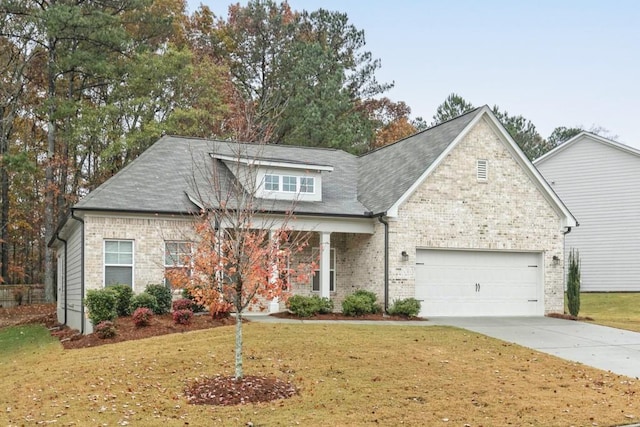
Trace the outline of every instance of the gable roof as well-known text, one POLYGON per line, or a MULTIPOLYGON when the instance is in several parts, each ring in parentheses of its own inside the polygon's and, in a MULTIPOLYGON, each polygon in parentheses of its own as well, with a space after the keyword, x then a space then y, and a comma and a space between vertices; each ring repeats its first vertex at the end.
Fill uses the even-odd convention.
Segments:
MULTIPOLYGON (((296 165, 297 169, 305 165, 322 172, 322 201, 296 201, 294 213, 327 216, 347 216, 396 215, 398 208, 416 189, 480 120, 486 119, 517 161, 557 212, 564 217, 566 226, 576 225, 575 219, 517 145, 487 106, 483 106, 458 117, 358 157, 340 150, 334 149, 265 144, 251 144, 173 136, 164 136, 130 164, 85 197, 73 207, 77 210, 111 211, 145 213, 190 213, 199 209, 198 199, 206 199, 207 194, 198 194, 198 189, 207 189, 212 183, 204 179, 202 171, 210 171, 215 166, 222 184, 238 179, 229 167, 229 161, 241 155, 246 159, 258 159, 264 164, 296 165)), ((292 201, 262 199, 260 209, 270 212, 286 212, 292 209, 292 201)))
POLYGON ((554 157, 558 154, 570 148, 584 139, 588 139, 592 141, 597 142, 615 149, 617 149, 632 155, 640 157, 640 150, 631 147, 621 143, 600 136, 586 131, 584 131, 571 138, 533 161, 534 165, 537 165, 543 163, 549 159, 554 157))
POLYGON ((482 108, 477 108, 463 115, 420 132, 389 145, 381 147, 362 156, 358 159, 359 173, 359 179, 358 183, 360 200, 375 213, 387 212, 419 179, 424 173, 482 110, 482 108))

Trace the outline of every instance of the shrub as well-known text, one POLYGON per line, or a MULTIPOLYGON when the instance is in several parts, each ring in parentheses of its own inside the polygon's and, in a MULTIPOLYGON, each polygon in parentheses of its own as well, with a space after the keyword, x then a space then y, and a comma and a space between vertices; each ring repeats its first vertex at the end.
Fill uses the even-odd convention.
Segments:
POLYGON ((108 287, 110 288, 107 288, 115 292, 116 298, 116 311, 118 316, 129 316, 131 313, 130 309, 131 299, 133 296, 133 291, 130 285, 123 284, 119 284, 108 287))
POLYGON ((324 314, 329 313, 333 310, 333 302, 327 298, 321 298, 316 295, 310 297, 298 295, 294 295, 287 300, 287 308, 293 313, 300 317, 309 317, 320 313, 324 314))
POLYGON ((184 290, 183 288, 182 294, 183 298, 188 299, 192 301, 192 305, 191 310, 195 313, 204 312, 206 308, 202 305, 198 304, 195 300, 195 298, 190 290, 185 288, 184 290))
POLYGON ((173 301, 172 306, 173 311, 185 310, 189 310, 193 311, 192 308, 193 303, 191 299, 183 298, 173 301))
POLYGON ((391 315, 397 315, 411 317, 417 317, 420 311, 421 307, 421 302, 414 298, 407 298, 403 299, 395 300, 391 306, 389 307, 388 312, 391 315))
POLYGON ((149 325, 153 316, 153 311, 146 307, 139 307, 133 312, 132 317, 134 323, 136 327, 143 327, 149 325))
POLYGON ((106 289, 94 290, 88 290, 85 300, 85 304, 89 312, 88 316, 94 326, 96 326, 103 321, 112 321, 117 317, 116 302, 117 304, 116 294, 111 289, 107 288, 106 289))
POLYGON ((95 327, 94 331, 98 337, 102 339, 111 338, 117 335, 115 324, 111 321, 106 320, 101 322, 95 327))
POLYGON ((182 310, 177 310, 173 312, 173 319, 175 324, 187 325, 191 323, 191 320, 193 316, 193 311, 189 309, 180 309, 182 310))
POLYGON ((567 283, 567 297, 569 313, 573 316, 578 316, 580 308, 580 283, 581 281, 579 251, 572 249, 569 254, 569 259, 567 283))
POLYGON ((383 312, 381 306, 376 302, 377 296, 372 292, 364 290, 358 290, 343 300, 342 309, 343 314, 350 316, 361 316, 363 315, 383 312))
POLYGON ((172 295, 171 290, 167 287, 163 285, 156 284, 152 284, 145 287, 145 292, 155 297, 157 302, 157 307, 154 311, 154 313, 159 315, 168 313, 171 309, 172 303, 172 295))
POLYGON ((157 312, 157 304, 158 306, 157 300, 154 296, 146 292, 144 292, 134 296, 131 298, 130 311, 133 312, 139 308, 149 308, 153 313, 157 312))
POLYGON ((209 310, 210 314, 213 319, 224 319, 229 317, 231 312, 234 308, 233 304, 223 301, 211 301, 209 304, 209 310))

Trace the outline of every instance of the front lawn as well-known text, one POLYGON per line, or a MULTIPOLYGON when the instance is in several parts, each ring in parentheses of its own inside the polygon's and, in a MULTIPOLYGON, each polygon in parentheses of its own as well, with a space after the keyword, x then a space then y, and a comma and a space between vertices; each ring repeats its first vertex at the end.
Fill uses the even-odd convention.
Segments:
POLYGON ((581 293, 581 309, 579 315, 592 318, 594 323, 617 328, 640 332, 640 293, 581 293))
MULTIPOLYGON (((0 357, 0 390, 4 390, 0 418, 0 425, 52 424, 63 425, 161 425, 165 426, 204 425, 365 425, 494 426, 498 425, 607 426, 637 422, 640 416, 640 381, 601 371, 458 329, 441 327, 315 324, 272 324, 250 323, 245 325, 245 374, 277 377, 294 382, 300 393, 293 398, 261 404, 227 407, 189 405, 182 394, 186 385, 203 376, 228 375, 233 373, 234 328, 230 326, 82 349, 64 351, 58 342, 37 340, 37 345, 15 346, 0 357)), ((10 332, 15 337, 14 327, 0 330, 0 335, 10 332)))

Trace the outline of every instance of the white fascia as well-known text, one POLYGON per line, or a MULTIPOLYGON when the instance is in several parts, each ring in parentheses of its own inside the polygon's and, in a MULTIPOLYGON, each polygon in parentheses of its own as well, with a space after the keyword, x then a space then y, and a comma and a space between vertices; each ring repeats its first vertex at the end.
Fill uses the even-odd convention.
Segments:
POLYGON ((237 162, 241 164, 258 166, 273 167, 291 169, 307 170, 326 171, 331 172, 334 170, 333 166, 308 163, 303 163, 289 162, 281 160, 267 160, 256 158, 251 158, 218 154, 210 154, 213 158, 226 161, 237 162))

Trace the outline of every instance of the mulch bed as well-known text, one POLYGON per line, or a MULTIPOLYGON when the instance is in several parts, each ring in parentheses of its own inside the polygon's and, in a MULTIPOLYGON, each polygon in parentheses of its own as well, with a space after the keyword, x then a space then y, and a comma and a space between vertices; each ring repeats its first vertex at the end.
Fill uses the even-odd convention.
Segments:
POLYGON ((579 316, 574 316, 570 314, 564 313, 550 313, 546 315, 547 317, 556 318, 567 320, 582 321, 593 321, 594 319, 590 317, 586 316, 587 317, 579 316))

